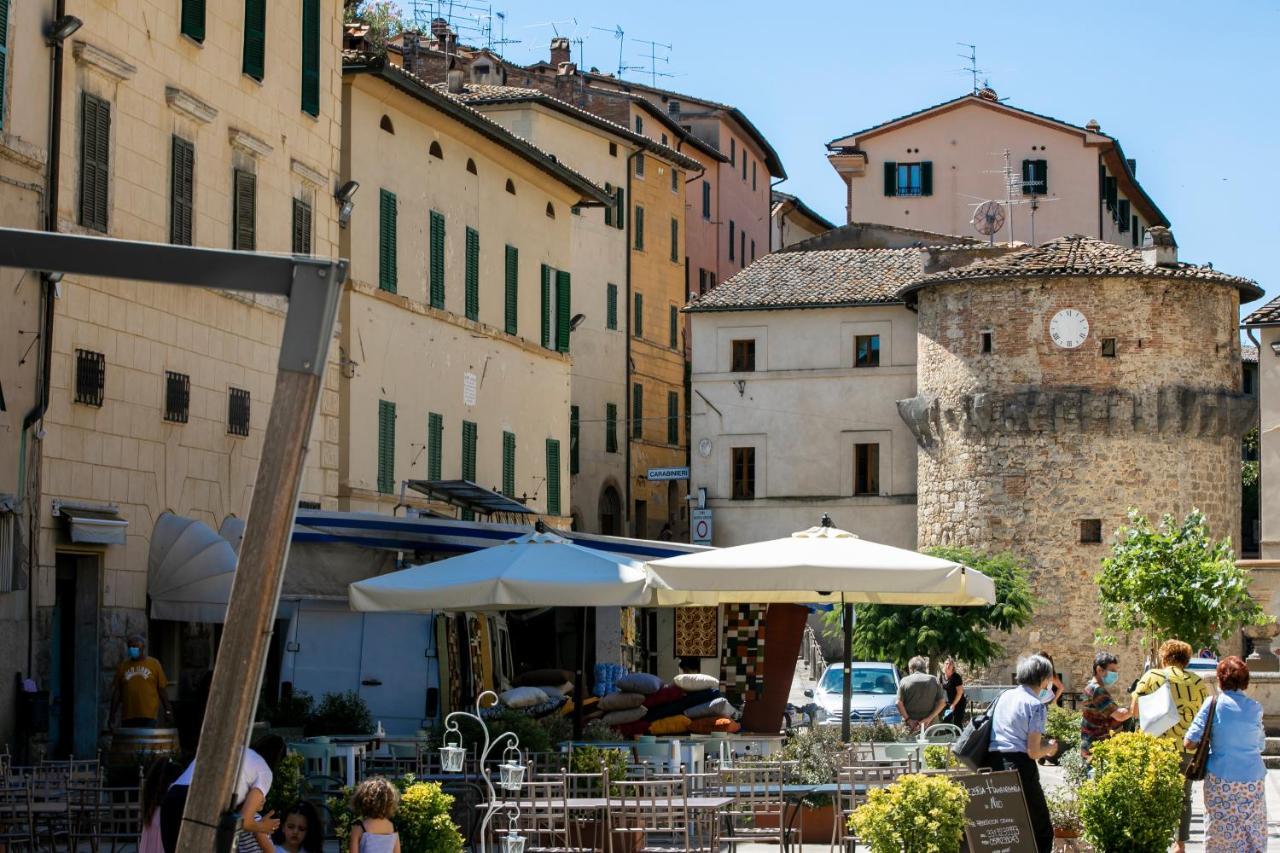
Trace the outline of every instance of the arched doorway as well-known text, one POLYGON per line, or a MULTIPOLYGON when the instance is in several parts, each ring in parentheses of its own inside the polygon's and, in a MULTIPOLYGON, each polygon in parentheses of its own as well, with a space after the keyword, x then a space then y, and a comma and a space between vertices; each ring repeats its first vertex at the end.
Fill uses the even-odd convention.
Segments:
POLYGON ((623 524, 620 495, 615 487, 611 485, 606 485, 601 494, 599 502, 599 515, 600 533, 607 535, 622 535, 622 528, 623 524))

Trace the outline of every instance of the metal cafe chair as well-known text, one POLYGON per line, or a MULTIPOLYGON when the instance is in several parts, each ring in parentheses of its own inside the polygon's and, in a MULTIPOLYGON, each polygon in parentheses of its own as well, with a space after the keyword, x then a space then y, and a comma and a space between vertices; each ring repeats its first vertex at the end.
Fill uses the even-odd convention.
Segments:
POLYGON ((776 763, 751 762, 720 769, 722 791, 733 796, 733 801, 723 812, 725 830, 720 839, 734 851, 739 844, 774 842, 785 848, 790 842, 785 825, 786 808, 783 789, 788 768, 776 763))
POLYGON ((639 853, 665 853, 672 851, 718 851, 718 841, 715 837, 714 820, 709 827, 699 826, 700 832, 691 832, 691 825, 683 781, 668 779, 664 780, 621 780, 611 785, 617 790, 608 809, 610 836, 634 836, 639 842, 632 848, 639 853))
POLYGON ((856 840, 848 826, 849 818, 856 809, 866 801, 870 788, 891 785, 900 777, 914 771, 911 761, 878 761, 870 763, 841 769, 838 779, 836 802, 837 811, 831 847, 843 850, 851 843, 856 847, 856 840))
POLYGON ((595 849, 594 844, 584 846, 571 842, 570 823, 565 780, 523 782, 519 791, 505 799, 493 821, 501 827, 504 822, 507 827, 495 829, 495 836, 517 835, 525 837, 524 850, 528 853, 589 853, 595 849))
POLYGON ((35 823, 31 813, 30 786, 29 780, 23 778, 16 781, 11 780, 0 782, 0 848, 10 853, 18 853, 37 850, 35 831, 35 823))
POLYGON ((95 853, 105 850, 114 853, 118 850, 135 850, 139 839, 142 817, 141 788, 134 786, 114 786, 88 785, 70 788, 71 850, 80 850, 82 841, 95 853))
POLYGON ((961 733, 960 727, 950 723, 940 723, 930 726, 924 733, 924 739, 930 743, 941 744, 947 744, 954 743, 961 733))

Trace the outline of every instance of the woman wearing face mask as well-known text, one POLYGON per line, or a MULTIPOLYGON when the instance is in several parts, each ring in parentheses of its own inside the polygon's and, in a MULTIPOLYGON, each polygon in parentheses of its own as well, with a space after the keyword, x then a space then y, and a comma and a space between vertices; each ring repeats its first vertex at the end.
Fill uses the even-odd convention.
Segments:
POLYGON ((1035 655, 1019 660, 1015 673, 1016 687, 1002 694, 991 707, 992 725, 987 764, 994 770, 1014 770, 1018 772, 1025 796, 1037 847, 1039 853, 1049 853, 1053 845, 1053 829, 1036 762, 1043 757, 1056 754, 1058 742, 1044 737, 1047 720, 1046 704, 1054 695, 1051 687, 1054 675, 1052 664, 1042 656, 1035 655))
POLYGON ((1117 705, 1110 691, 1118 680, 1118 661, 1115 655, 1109 652, 1100 652, 1095 656, 1092 679, 1088 683, 1083 694, 1080 750, 1083 757, 1088 761, 1093 743, 1107 739, 1131 717, 1130 708, 1117 705))

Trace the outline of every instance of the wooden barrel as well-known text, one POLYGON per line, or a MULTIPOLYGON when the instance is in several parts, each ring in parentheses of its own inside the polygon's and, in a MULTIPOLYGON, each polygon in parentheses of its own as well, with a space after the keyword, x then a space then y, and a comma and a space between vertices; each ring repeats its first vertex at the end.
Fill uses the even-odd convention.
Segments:
POLYGON ((127 765, 148 764, 156 758, 165 755, 176 757, 179 753, 179 734, 177 728, 119 728, 114 730, 109 755, 109 763, 116 766, 127 765))

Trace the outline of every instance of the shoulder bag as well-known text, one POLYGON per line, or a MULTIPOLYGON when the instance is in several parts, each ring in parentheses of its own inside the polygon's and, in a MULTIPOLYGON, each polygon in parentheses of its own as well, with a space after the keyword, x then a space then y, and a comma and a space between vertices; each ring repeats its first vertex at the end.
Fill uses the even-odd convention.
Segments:
POLYGON ((993 723, 994 711, 1000 699, 1006 694, 1002 693, 987 710, 970 718, 951 747, 951 751, 958 761, 971 770, 976 771, 986 766, 993 723))
POLYGON ((1164 679, 1163 683, 1153 691, 1138 697, 1139 727, 1141 731, 1154 736, 1160 736, 1179 723, 1181 716, 1175 701, 1167 672, 1160 672, 1164 679))
POLYGON ((1186 778, 1191 781, 1203 781, 1206 775, 1209 755, 1211 746, 1210 742, 1216 707, 1216 696, 1210 702, 1208 715, 1202 735, 1191 760, 1186 766, 1185 773, 1186 778))

